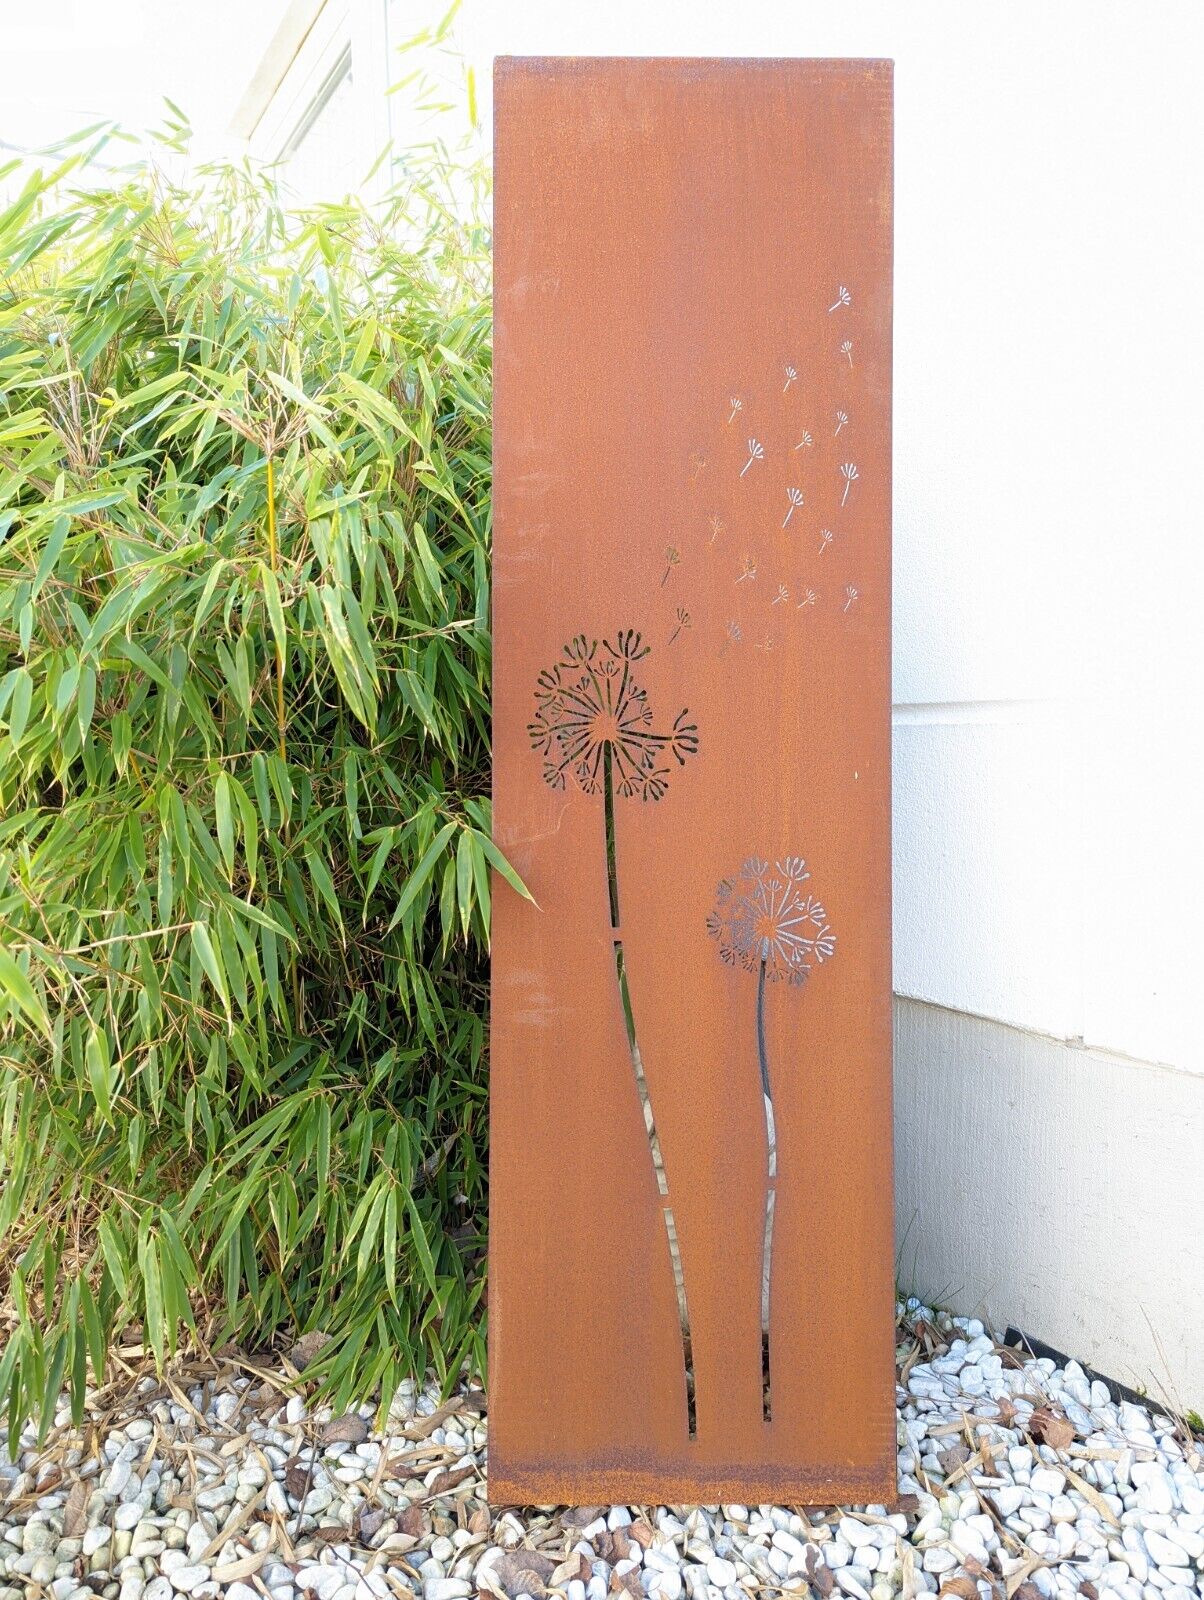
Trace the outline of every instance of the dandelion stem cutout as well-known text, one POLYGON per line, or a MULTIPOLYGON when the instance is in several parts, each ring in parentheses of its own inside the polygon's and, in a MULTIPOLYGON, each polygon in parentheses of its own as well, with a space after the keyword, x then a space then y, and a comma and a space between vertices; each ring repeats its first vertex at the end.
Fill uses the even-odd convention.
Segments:
MULTIPOLYGON (((436 779, 415 824, 430 833, 438 895, 426 934, 458 943, 457 882, 476 871, 491 906, 491 1006, 488 1048, 490 1500, 496 1504, 881 1504, 895 1498, 889 824, 891 69, 853 60, 499 59, 495 95, 495 315, 492 618, 493 758, 491 815, 477 773, 460 769, 455 728, 439 729, 436 779), (482 834, 492 819, 492 878, 485 884, 482 834)), ((419 705, 441 675, 488 669, 481 613, 470 627, 415 642, 406 673, 419 705)), ((484 1298, 484 1276, 471 1241, 447 1238, 434 1251, 437 1296, 484 1298)), ((445 541, 481 536, 480 506, 449 507, 445 541)), ((419 994, 405 997, 438 1054, 440 1025, 419 994)))
POLYGON ((622 942, 615 823, 615 797, 656 803, 666 794, 673 763, 681 767, 698 749, 698 731, 683 707, 668 731, 656 731, 647 692, 632 671, 651 652, 637 631, 627 629, 600 643, 580 634, 567 643, 555 664, 538 675, 535 691, 536 711, 528 730, 532 748, 543 757, 543 779, 554 790, 563 791, 571 784, 589 797, 602 796, 604 825, 602 838, 616 976, 651 1163, 661 1200, 671 1270, 681 1327, 683 1389, 686 1395, 689 1435, 696 1432, 694 1391, 690 1376, 690 1324, 676 1225, 650 1094, 639 1049, 622 942))
POLYGON ((707 920, 708 933, 718 941, 721 960, 756 974, 755 1038, 765 1122, 767 1166, 760 1280, 760 1308, 763 1350, 763 1415, 766 1422, 772 1421, 772 1379, 770 1353, 770 1306, 774 1218, 778 1173, 778 1151, 765 1023, 765 985, 785 980, 793 988, 801 987, 813 969, 835 954, 835 940, 822 904, 802 888, 811 875, 800 857, 786 857, 771 870, 767 861, 748 858, 735 876, 719 882, 715 905, 707 920))

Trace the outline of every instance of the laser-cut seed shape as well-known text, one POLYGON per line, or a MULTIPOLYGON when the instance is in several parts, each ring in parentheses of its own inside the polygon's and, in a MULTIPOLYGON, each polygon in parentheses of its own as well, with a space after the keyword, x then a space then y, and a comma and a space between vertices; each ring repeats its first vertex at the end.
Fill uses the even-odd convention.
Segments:
POLYGON ((681 559, 680 551, 671 545, 665 548, 664 557, 666 564, 665 571, 661 580, 661 586, 664 586, 674 566, 680 563, 681 559))
POLYGON ((802 507, 805 503, 802 491, 794 486, 786 490, 789 506, 782 527, 785 528, 797 508, 802 507))
POLYGON ((789 592, 786 584, 779 584, 777 593, 771 604, 775 605, 787 602, 789 599, 789 592))
POLYGON ((849 306, 851 302, 850 292, 844 285, 840 285, 837 292, 837 297, 833 304, 828 308, 829 314, 840 308, 849 306))
POLYGON ((724 530, 724 524, 721 518, 716 514, 712 514, 709 519, 709 525, 711 529, 711 537, 710 542, 714 543, 717 538, 724 530))
POLYGON ((849 419, 847 413, 842 410, 837 410, 835 416, 837 425, 833 437, 836 437, 844 426, 848 424, 849 419))
POLYGON ((811 447, 813 443, 812 435, 808 431, 804 430, 801 439, 793 449, 798 450, 807 447, 811 447))
POLYGON ((857 466, 852 463, 841 464, 840 472, 845 484, 844 490, 840 504, 843 508, 846 503, 851 485, 859 476, 857 466))
POLYGON ((740 624, 730 619, 725 628, 725 640, 719 652, 722 657, 732 645, 740 643, 743 636, 740 624))
POLYGON ((782 392, 785 393, 798 376, 796 368, 791 365, 786 365, 784 368, 786 379, 782 392))
POLYGON ((698 730, 684 707, 667 730, 657 731, 647 692, 633 673, 650 652, 637 630, 622 630, 611 640, 596 641, 579 634, 566 644, 555 665, 539 674, 535 689, 536 711, 527 729, 533 750, 544 758, 543 777, 553 790, 564 791, 570 778, 583 794, 603 797, 604 832, 601 841, 606 877, 617 986, 628 1035, 629 1053, 641 1104, 643 1128, 660 1197, 679 1316, 687 1422, 690 1438, 696 1434, 695 1408, 688 1367, 690 1332, 683 1270, 660 1143, 637 1040, 626 975, 621 928, 614 806, 616 796, 656 803, 666 794, 671 774, 670 757, 682 768, 699 747, 698 730))
POLYGON ((735 581, 739 582, 756 579, 757 567, 755 557, 746 554, 742 560, 742 568, 740 574, 735 581))
POLYGON ((743 401, 738 397, 733 397, 730 399, 731 411, 727 420, 729 425, 743 408, 743 401))
POLYGON ((845 588, 846 602, 842 610, 846 613, 859 597, 858 591, 854 586, 850 585, 845 588))
POLYGON ((845 339, 840 346, 840 353, 847 358, 850 368, 853 367, 853 353, 854 344, 851 339, 845 339))
POLYGON ((763 460, 765 454, 763 445, 755 439, 749 439, 747 443, 749 458, 739 476, 743 477, 755 461, 763 460))
POLYGON ((802 597, 795 609, 802 609, 806 607, 815 605, 818 597, 815 591, 809 588, 805 588, 802 592, 802 597))
POLYGON ((689 630, 692 625, 691 614, 685 609, 679 606, 676 610, 676 625, 670 635, 667 643, 672 644, 683 630, 689 630))
POLYGON ((787 856, 771 870, 767 861, 751 858, 743 862, 737 874, 719 883, 714 907, 707 919, 707 931, 718 943, 719 958, 730 967, 738 966, 757 975, 755 1038, 766 1139, 767 1185, 763 1223, 760 1304, 763 1360, 763 1415, 766 1422, 772 1419, 772 1374, 770 1332, 770 1306, 774 1212, 779 1169, 771 1074, 766 1038, 765 1005, 766 983, 785 982, 800 989, 813 970, 834 956, 836 942, 822 904, 803 889, 811 874, 801 857, 787 856))
POLYGON ((818 554, 822 555, 833 541, 835 536, 831 530, 827 529, 823 529, 820 533, 821 543, 818 554))

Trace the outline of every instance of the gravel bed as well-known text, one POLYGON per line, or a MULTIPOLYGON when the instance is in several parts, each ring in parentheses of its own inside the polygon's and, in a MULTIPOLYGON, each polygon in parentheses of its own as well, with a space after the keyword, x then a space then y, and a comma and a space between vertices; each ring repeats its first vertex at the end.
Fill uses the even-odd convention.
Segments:
POLYGON ((977 1321, 947 1317, 908 1302, 899 1327, 899 1506, 814 1510, 775 1506, 548 1508, 491 1512, 483 1497, 487 1434, 483 1391, 464 1388, 443 1404, 434 1388, 399 1392, 382 1430, 371 1407, 340 1417, 307 1405, 285 1364, 271 1370, 231 1359, 175 1366, 163 1381, 147 1374, 90 1396, 83 1428, 72 1429, 65 1403, 45 1446, 26 1430, 15 1461, 0 1459, 0 1600, 175 1600, 309 1600, 545 1600, 747 1600, 757 1593, 876 1600, 937 1594, 956 1600, 1101 1600, 1194 1600, 1204 1593, 1204 1450, 1184 1424, 1135 1404, 1117 1403, 1073 1361, 1062 1368, 1000 1348, 977 1321))

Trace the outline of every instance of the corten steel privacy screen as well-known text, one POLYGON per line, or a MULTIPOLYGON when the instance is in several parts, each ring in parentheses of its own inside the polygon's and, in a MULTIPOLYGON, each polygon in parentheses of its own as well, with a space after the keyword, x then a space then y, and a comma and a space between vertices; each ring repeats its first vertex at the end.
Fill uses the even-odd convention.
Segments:
POLYGON ((887 62, 507 59, 496 67, 495 835, 539 905, 495 884, 492 1004, 491 1497, 495 1502, 882 1501, 895 1496, 891 1173, 889 747, 892 70, 887 62))

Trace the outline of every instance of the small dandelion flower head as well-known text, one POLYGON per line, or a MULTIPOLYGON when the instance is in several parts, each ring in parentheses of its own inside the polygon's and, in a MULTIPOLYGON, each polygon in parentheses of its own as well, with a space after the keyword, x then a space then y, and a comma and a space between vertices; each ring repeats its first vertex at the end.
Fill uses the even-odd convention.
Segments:
POLYGON ((778 861, 772 869, 767 861, 752 857, 743 862, 738 872, 718 885, 713 909, 707 919, 708 933, 718 942, 720 959, 730 966, 739 963, 748 972, 762 968, 769 981, 802 985, 812 969, 835 954, 835 940, 823 905, 803 888, 810 875, 804 859, 792 855, 778 861))

